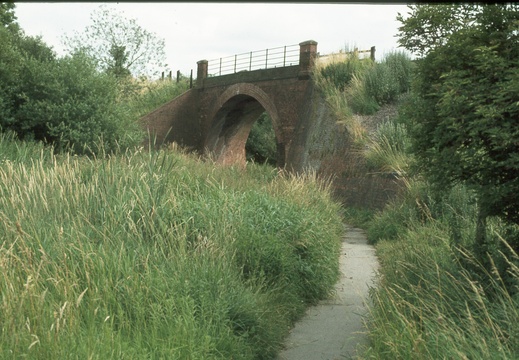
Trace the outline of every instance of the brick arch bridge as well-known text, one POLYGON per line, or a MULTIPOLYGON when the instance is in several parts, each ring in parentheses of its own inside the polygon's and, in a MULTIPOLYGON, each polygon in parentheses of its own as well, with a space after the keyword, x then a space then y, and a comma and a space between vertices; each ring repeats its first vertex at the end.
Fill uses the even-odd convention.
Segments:
MULTIPOLYGON (((234 63, 234 73, 220 76, 222 63, 221 58, 219 72, 212 76, 208 73, 209 61, 203 60, 198 62, 196 86, 142 118, 141 122, 156 144, 175 142, 182 146, 211 157, 221 164, 245 164, 245 144, 253 124, 263 112, 267 112, 272 121, 277 143, 277 162, 279 167, 299 168, 300 156, 304 141, 305 125, 309 120, 312 105, 313 85, 310 75, 317 58, 317 42, 311 40, 300 43, 295 61, 297 65, 286 64, 286 47, 284 48, 281 65, 274 68, 268 68, 268 58, 263 69, 251 70, 251 63, 246 65, 250 68, 236 72, 236 56, 234 63)), ((254 54, 250 53, 251 62, 254 54)))

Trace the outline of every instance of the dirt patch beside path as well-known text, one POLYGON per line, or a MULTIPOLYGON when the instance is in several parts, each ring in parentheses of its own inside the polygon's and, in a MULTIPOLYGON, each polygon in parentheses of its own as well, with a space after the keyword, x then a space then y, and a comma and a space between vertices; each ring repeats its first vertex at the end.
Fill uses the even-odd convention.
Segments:
POLYGON ((367 243, 366 237, 362 230, 346 226, 346 233, 343 239, 340 260, 341 278, 335 286, 335 294, 330 298, 309 309, 301 321, 299 321, 291 331, 285 343, 285 348, 279 355, 278 360, 327 360, 350 359, 355 358, 357 348, 369 344, 363 321, 367 311, 368 292, 373 283, 378 267, 378 263, 375 253, 375 249, 367 243))

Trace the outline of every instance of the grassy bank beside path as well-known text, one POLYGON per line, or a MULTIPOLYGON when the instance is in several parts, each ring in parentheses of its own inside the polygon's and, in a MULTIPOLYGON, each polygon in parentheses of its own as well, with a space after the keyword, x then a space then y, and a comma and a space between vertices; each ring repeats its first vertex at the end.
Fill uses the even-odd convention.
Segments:
POLYGON ((278 351, 291 323, 303 314, 306 307, 328 295, 338 277, 338 258, 343 227, 338 205, 331 200, 328 189, 312 176, 296 177, 279 173, 268 166, 249 165, 245 171, 237 168, 221 168, 172 151, 151 152, 136 150, 101 159, 54 155, 38 145, 17 142, 5 134, 0 139, 0 358, 63 359, 270 359, 278 351))

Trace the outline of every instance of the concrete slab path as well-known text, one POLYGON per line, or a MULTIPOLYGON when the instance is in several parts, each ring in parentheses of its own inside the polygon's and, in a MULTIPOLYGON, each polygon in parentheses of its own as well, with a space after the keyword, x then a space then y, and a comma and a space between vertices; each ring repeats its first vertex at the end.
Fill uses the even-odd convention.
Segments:
POLYGON ((369 289, 373 284, 378 267, 378 263, 375 253, 375 249, 367 243, 367 239, 362 230, 347 226, 341 249, 340 265, 341 277, 335 287, 335 293, 331 298, 320 302, 317 306, 310 308, 302 319, 295 324, 286 341, 285 348, 279 355, 278 360, 326 360, 355 359, 357 347, 369 344, 364 323, 367 307, 369 289))

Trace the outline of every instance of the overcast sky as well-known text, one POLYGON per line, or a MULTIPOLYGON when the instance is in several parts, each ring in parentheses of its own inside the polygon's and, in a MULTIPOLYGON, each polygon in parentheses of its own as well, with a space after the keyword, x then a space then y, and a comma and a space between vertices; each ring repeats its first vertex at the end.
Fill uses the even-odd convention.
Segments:
MULTIPOLYGON (((188 74, 192 68, 196 75, 196 62, 204 59, 209 60, 247 52, 296 44, 308 40, 318 41, 317 50, 322 54, 337 52, 342 49, 357 47, 361 50, 376 46, 377 61, 386 53, 397 49, 396 35, 399 24, 396 20, 398 12, 406 14, 408 9, 405 4, 319 3, 134 3, 120 3, 108 2, 108 6, 115 9, 127 18, 134 18, 141 27, 154 33, 165 40, 168 69, 163 70, 188 74)), ((63 55, 62 34, 72 35, 76 31, 80 32, 91 23, 90 14, 103 3, 16 3, 15 13, 22 28, 29 35, 41 35, 46 43, 54 48, 59 55, 63 55)))

